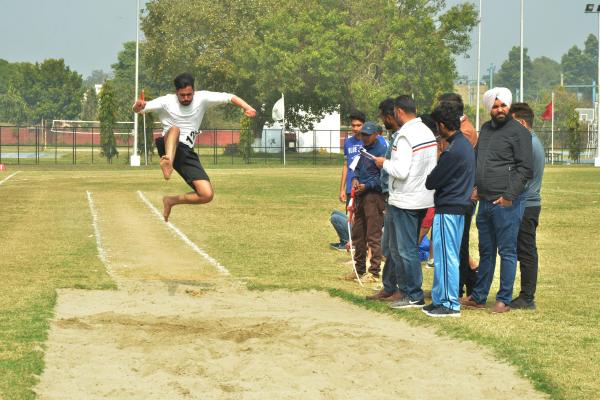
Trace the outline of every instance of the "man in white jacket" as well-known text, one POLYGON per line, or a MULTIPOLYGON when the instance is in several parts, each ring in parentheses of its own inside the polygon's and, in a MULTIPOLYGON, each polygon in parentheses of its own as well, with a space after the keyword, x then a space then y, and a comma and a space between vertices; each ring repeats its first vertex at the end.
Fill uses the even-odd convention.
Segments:
POLYGON ((437 141, 431 130, 416 115, 416 105, 410 96, 404 95, 395 98, 394 109, 395 117, 401 127, 392 146, 391 158, 387 160, 383 157, 376 158, 376 164, 389 174, 389 199, 388 199, 391 224, 384 229, 390 229, 390 250, 395 266, 396 282, 402 282, 406 290, 400 299, 390 304, 390 308, 402 308, 421 307, 425 304, 422 288, 422 273, 418 255, 418 238, 421 222, 426 213, 427 209, 434 206, 434 191, 425 189, 426 178, 436 165, 437 159, 437 141))

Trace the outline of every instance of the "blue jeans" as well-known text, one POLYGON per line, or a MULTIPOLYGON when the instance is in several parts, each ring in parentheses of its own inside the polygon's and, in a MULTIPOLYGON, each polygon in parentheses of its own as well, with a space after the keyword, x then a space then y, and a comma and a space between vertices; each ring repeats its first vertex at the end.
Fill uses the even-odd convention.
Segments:
POLYGON ((500 287, 495 299, 508 305, 511 303, 517 263, 517 239, 523 211, 523 205, 521 199, 517 198, 510 207, 495 206, 492 201, 480 200, 476 221, 479 234, 479 246, 480 260, 476 283, 471 295, 473 300, 481 304, 486 302, 494 275, 497 252, 500 256, 500 287))
POLYGON ((402 276, 398 277, 394 260, 391 254, 390 232, 392 228, 391 221, 390 205, 388 203, 384 216, 384 226, 382 240, 382 254, 386 259, 382 275, 382 280, 384 291, 387 293, 393 293, 399 290, 405 293, 406 287, 402 276))
POLYGON ((389 224, 384 227, 389 236, 389 249, 394 263, 395 275, 397 284, 400 290, 405 293, 410 300, 415 301, 419 301, 424 299, 424 295, 422 289, 422 273, 421 266, 418 255, 418 241, 420 225, 427 210, 407 210, 398 208, 390 205, 387 210, 389 224))
POLYGON ((337 210, 333 210, 331 214, 330 220, 339 238, 340 243, 344 244, 348 243, 349 239, 348 227, 347 225, 348 219, 346 215, 342 212, 337 210))

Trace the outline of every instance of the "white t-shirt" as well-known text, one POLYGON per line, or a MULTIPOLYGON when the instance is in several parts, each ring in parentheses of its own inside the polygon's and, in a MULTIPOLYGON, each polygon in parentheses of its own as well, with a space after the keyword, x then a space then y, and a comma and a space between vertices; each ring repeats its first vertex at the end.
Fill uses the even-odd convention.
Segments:
POLYGON ((180 134, 179 141, 192 148, 204 115, 207 109, 212 106, 231 102, 233 94, 220 92, 200 91, 195 91, 192 104, 185 106, 180 104, 175 94, 168 94, 147 102, 143 112, 157 112, 163 126, 163 136, 171 127, 175 126, 180 129, 180 134))

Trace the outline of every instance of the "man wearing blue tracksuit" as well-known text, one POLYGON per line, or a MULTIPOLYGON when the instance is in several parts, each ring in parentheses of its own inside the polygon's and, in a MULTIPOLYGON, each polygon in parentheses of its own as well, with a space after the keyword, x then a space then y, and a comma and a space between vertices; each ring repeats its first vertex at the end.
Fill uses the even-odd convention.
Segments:
POLYGON ((471 204, 471 194, 475 179, 475 155, 472 146, 459 129, 462 113, 458 105, 452 102, 441 102, 434 110, 431 115, 438 125, 438 132, 450 144, 441 155, 436 166, 427 177, 425 184, 427 189, 434 191, 435 214, 433 224, 433 239, 435 259, 434 278, 432 290, 432 304, 423 307, 423 312, 432 317, 460 317, 460 306, 458 294, 459 286, 460 249, 464 225, 464 218, 468 208, 471 204))

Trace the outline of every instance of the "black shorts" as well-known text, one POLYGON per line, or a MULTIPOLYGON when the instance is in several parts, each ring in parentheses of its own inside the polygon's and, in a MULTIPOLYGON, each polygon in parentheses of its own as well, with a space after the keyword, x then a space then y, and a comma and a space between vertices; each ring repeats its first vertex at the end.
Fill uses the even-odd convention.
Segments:
MULTIPOLYGON (((202 180, 211 181, 201 164, 198 155, 188 146, 180 142, 178 142, 175 158, 173 161, 173 167, 192 189, 196 190, 193 185, 193 181, 198 180, 202 180)), ((155 142, 158 152, 161 157, 166 154, 165 150, 164 139, 163 137, 158 137, 155 142)))

